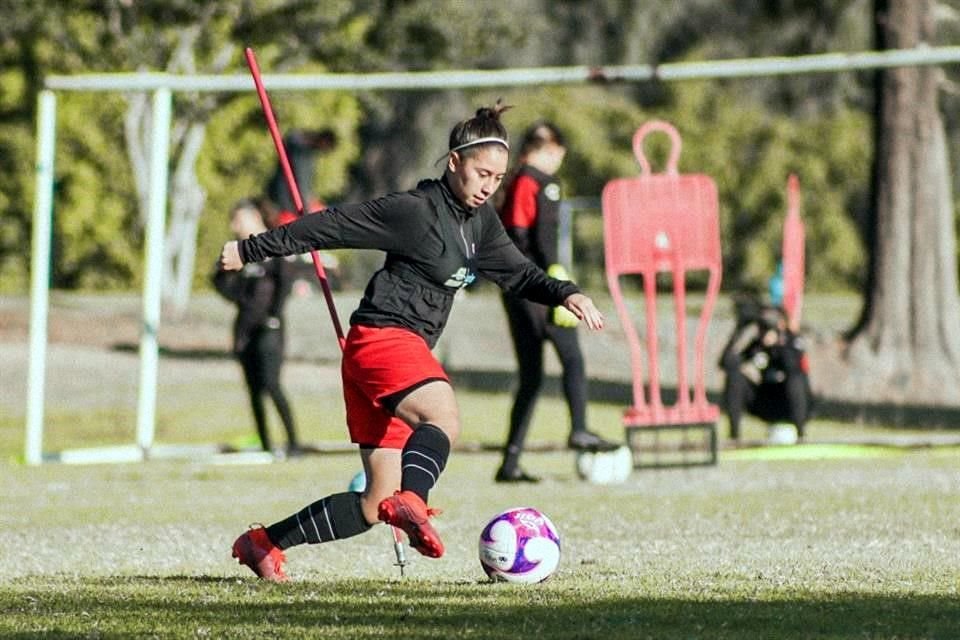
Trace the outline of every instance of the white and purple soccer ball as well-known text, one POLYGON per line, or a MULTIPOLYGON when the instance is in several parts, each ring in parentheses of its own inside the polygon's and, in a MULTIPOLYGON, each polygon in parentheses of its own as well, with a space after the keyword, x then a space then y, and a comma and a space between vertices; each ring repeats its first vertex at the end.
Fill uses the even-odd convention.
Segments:
POLYGON ((552 575, 558 567, 560 558, 560 539, 556 528, 546 515, 531 506, 509 509, 495 516, 484 527, 479 540, 479 558, 484 571, 492 580, 526 584, 542 582, 552 575))

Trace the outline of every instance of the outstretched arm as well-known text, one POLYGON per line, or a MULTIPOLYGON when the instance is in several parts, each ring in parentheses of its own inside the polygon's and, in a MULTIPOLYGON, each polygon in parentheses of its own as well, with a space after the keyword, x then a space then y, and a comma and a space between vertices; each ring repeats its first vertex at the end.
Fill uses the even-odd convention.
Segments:
POLYGON ((269 257, 282 257, 305 253, 311 250, 343 248, 391 250, 400 250, 423 235, 424 218, 421 211, 430 205, 427 201, 413 192, 392 194, 357 204, 346 204, 329 208, 317 213, 303 216, 291 223, 242 240, 226 242, 221 253, 221 266, 226 270, 237 270, 246 262, 259 262, 269 257))

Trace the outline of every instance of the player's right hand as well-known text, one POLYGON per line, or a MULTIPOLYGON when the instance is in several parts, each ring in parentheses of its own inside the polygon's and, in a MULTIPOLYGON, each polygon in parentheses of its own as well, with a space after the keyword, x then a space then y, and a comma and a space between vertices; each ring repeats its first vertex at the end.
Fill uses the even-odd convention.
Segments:
POLYGON ((243 268, 243 263, 240 257, 238 245, 238 241, 233 240, 225 243, 221 252, 218 265, 220 269, 227 271, 237 271, 243 268))

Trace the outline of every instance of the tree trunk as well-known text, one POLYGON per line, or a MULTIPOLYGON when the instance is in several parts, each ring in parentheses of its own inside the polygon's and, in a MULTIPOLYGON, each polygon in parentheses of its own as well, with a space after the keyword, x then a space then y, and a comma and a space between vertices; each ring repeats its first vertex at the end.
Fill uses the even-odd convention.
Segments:
POLYGON ((164 274, 164 299, 171 303, 173 317, 181 317, 185 312, 189 303, 194 276, 198 222, 206 201, 206 192, 200 183, 196 170, 196 163, 205 138, 206 125, 200 121, 188 124, 180 146, 171 182, 169 223, 165 243, 164 274))
MULTIPOLYGON (((162 295, 174 317, 182 316, 189 303, 194 275, 198 225, 206 200, 206 192, 200 183, 195 167, 205 138, 207 120, 224 98, 197 95, 186 99, 185 109, 188 115, 178 117, 175 113, 168 161, 174 164, 168 194, 169 212, 165 226, 164 251, 162 274, 162 295)), ((148 94, 140 93, 129 96, 125 125, 127 149, 134 171, 142 215, 147 211, 149 164, 149 151, 152 114, 148 94)), ((170 73, 197 73, 195 51, 197 39, 204 28, 197 26, 180 33, 178 43, 167 66, 170 73)), ((218 51, 210 66, 210 73, 219 73, 230 64, 235 44, 227 43, 218 51)))
POLYGON ((149 178, 150 174, 149 139, 151 128, 151 113, 149 95, 145 93, 135 93, 127 96, 128 107, 124 119, 124 132, 127 153, 131 163, 138 198, 140 215, 138 219, 140 223, 139 232, 145 229, 148 206, 149 178))
MULTIPOLYGON (((169 210, 165 220, 164 249, 162 273, 162 297, 173 317, 181 317, 189 302, 193 278, 198 220, 205 203, 206 194, 196 174, 196 161, 203 143, 206 130, 205 122, 177 123, 173 128, 184 131, 183 135, 174 135, 171 145, 171 157, 164 160, 175 162, 168 195, 169 210)), ((125 133, 127 150, 133 168, 141 214, 141 224, 144 228, 149 195, 150 154, 152 119, 149 96, 143 93, 131 95, 128 99, 129 106, 125 118, 125 133)))
MULTIPOLYGON (((868 231, 871 269, 862 317, 852 338, 849 354, 851 365, 850 390, 865 398, 903 403, 960 403, 960 304, 957 289, 957 266, 949 163, 944 128, 939 112, 938 89, 941 73, 936 67, 893 68, 879 72, 872 218, 868 231)), ((934 41, 933 0, 876 0, 875 17, 880 48, 911 48, 934 41)))

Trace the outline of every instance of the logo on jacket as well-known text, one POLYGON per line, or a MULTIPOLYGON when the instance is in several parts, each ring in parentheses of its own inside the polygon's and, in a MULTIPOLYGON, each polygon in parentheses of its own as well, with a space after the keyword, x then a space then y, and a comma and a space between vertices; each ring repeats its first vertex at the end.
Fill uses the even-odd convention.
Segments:
POLYGON ((560 186, 556 183, 549 183, 544 189, 544 194, 547 199, 551 201, 558 201, 560 198, 560 186))
POLYGON ((251 278, 258 278, 263 277, 266 273, 266 269, 262 264, 256 263, 248 263, 243 266, 241 272, 244 277, 251 278))
POLYGON ((468 267, 461 267, 445 281, 444 285, 448 287, 462 288, 471 284, 475 281, 476 275, 469 271, 468 267))

